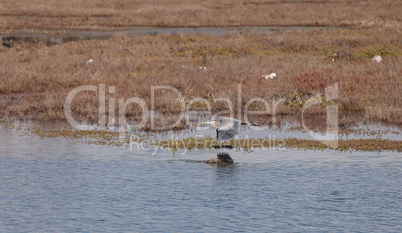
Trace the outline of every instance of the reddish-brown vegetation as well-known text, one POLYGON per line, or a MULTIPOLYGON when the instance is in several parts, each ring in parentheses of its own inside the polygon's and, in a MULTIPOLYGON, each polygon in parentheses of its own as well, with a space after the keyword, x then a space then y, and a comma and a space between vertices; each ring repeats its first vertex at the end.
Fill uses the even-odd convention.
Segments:
MULTIPOLYGON (((11 48, 0 48, 0 116, 6 118, 61 120, 65 118, 63 108, 65 99, 69 92, 78 86, 106 84, 106 91, 109 86, 115 86, 116 90, 114 94, 106 93, 106 99, 140 97, 151 107, 151 86, 170 86, 179 90, 184 97, 187 107, 193 98, 204 98, 210 103, 214 111, 227 110, 227 104, 213 101, 219 98, 228 98, 233 102, 235 110, 237 106, 237 88, 241 83, 242 93, 241 104, 244 111, 245 104, 253 98, 264 98, 272 106, 272 100, 286 99, 278 107, 276 114, 299 114, 306 100, 319 91, 323 97, 326 86, 339 83, 339 98, 329 104, 338 103, 341 116, 356 113, 365 113, 368 119, 398 124, 402 124, 401 111, 402 96, 401 61, 402 50, 400 32, 393 30, 364 29, 360 30, 299 30, 264 34, 254 33, 235 33, 222 36, 194 35, 185 36, 181 35, 135 36, 114 38, 110 40, 72 42, 50 47, 43 45, 21 45, 11 48), (266 80, 260 75, 276 72, 278 78, 266 80), (371 57, 376 54, 383 56, 382 63, 371 62, 371 57), (85 64, 88 59, 94 59, 93 63, 85 64), (199 66, 207 67, 206 71, 200 70, 199 66)), ((98 120, 98 94, 88 91, 80 93, 74 100, 72 109, 76 119, 94 121, 98 120)), ((174 93, 157 91, 155 109, 161 113, 165 123, 174 121, 174 116, 180 112, 182 104, 174 93)), ((143 112, 134 104, 129 106, 127 116, 139 120, 143 112)), ((325 113, 325 102, 321 105, 308 111, 309 114, 325 113)), ((264 110, 262 105, 255 103, 249 106, 249 110, 264 110)), ((205 104, 193 103, 190 107, 194 109, 205 110, 205 104)), ((116 116, 118 116, 118 102, 116 102, 116 116)))
POLYGON ((375 26, 400 28, 402 1, 386 0, 382 1, 368 0, 329 0, 325 1, 319 0, 300 1, 296 0, 218 0, 191 1, 187 0, 160 0, 156 1, 142 0, 100 0, 96 1, 78 0, 65 1, 55 0, 1 0, 0 5, 0 28, 3 32, 15 32, 28 28, 79 30, 107 30, 126 27, 141 26, 152 26, 171 27, 188 26, 192 27, 207 26, 221 27, 234 26, 259 26, 274 25, 278 26, 289 25, 320 26, 375 26))

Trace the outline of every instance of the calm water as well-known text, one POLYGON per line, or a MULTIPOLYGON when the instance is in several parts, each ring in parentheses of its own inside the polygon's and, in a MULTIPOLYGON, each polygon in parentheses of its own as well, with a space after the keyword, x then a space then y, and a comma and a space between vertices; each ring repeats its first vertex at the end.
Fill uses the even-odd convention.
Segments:
POLYGON ((169 151, 158 151, 154 156, 150 152, 74 143, 63 138, 47 139, 25 136, 0 124, 0 232, 120 232, 137 231, 160 232, 224 232, 245 231, 268 232, 275 231, 298 232, 302 231, 361 232, 402 232, 402 153, 391 152, 371 153, 344 153, 301 151, 269 151, 249 153, 230 152, 237 164, 223 167, 210 166, 199 161, 215 157, 214 152, 194 152, 173 156, 169 151))
POLYGON ((113 31, 74 31, 64 30, 64 34, 60 34, 60 32, 55 31, 41 30, 27 29, 22 31, 22 34, 8 35, 0 35, 0 41, 4 47, 10 47, 15 43, 31 43, 44 42, 48 45, 54 45, 74 41, 98 39, 109 39, 119 35, 139 35, 178 34, 182 34, 186 35, 191 34, 200 34, 221 35, 236 31, 241 32, 258 32, 269 33, 281 31, 287 31, 300 29, 307 30, 313 29, 332 30, 348 30, 340 27, 314 27, 292 26, 288 26, 268 27, 270 26, 252 27, 243 26, 241 27, 181 27, 177 28, 171 27, 166 28, 152 27, 137 27, 121 29, 118 28, 113 31))

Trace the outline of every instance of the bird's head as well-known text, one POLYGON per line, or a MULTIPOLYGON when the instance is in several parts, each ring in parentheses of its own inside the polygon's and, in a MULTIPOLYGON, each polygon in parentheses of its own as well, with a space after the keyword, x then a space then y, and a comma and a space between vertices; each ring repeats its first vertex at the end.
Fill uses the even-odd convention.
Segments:
POLYGON ((220 126, 220 122, 218 121, 212 120, 210 121, 202 122, 199 124, 204 125, 210 125, 214 128, 218 128, 220 126))

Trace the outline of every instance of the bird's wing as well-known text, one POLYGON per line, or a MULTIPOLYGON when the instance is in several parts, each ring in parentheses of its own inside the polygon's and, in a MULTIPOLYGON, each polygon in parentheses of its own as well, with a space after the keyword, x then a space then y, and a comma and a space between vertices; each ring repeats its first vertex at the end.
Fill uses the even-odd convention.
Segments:
POLYGON ((239 128, 239 126, 241 122, 233 118, 226 117, 222 117, 220 118, 221 122, 220 126, 218 129, 218 133, 217 137, 218 141, 228 141, 235 137, 234 136, 238 134, 239 128))
POLYGON ((235 134, 236 136, 238 132, 237 131, 232 129, 226 130, 219 130, 218 128, 218 133, 217 140, 220 141, 228 141, 234 138, 235 134))

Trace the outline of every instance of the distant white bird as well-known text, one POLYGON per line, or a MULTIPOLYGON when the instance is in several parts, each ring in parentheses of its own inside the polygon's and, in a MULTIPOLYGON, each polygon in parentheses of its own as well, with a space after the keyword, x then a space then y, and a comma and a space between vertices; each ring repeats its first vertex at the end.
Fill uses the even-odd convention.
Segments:
POLYGON ((270 79, 268 78, 272 79, 276 78, 276 73, 272 73, 268 75, 263 75, 261 76, 265 78, 266 79, 270 79))
POLYGON ((93 62, 93 59, 89 59, 86 63, 88 64, 93 62))
POLYGON ((381 56, 377 55, 376 55, 372 58, 372 62, 373 61, 379 62, 378 63, 382 61, 382 60, 381 56))
POLYGON ((335 62, 335 58, 338 56, 337 53, 333 53, 332 60, 332 62, 335 62))
POLYGON ((199 69, 202 70, 206 71, 208 69, 206 67, 200 66, 199 69))

